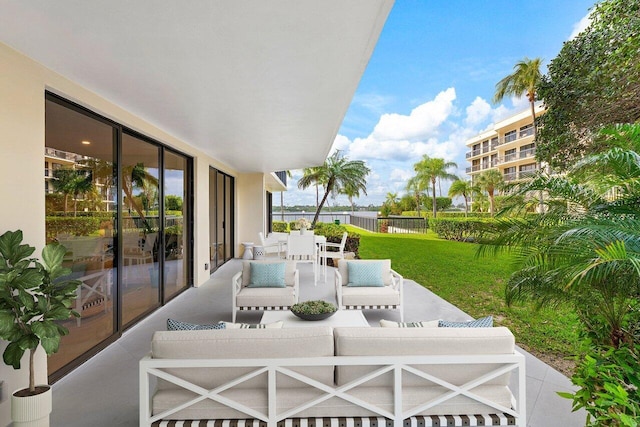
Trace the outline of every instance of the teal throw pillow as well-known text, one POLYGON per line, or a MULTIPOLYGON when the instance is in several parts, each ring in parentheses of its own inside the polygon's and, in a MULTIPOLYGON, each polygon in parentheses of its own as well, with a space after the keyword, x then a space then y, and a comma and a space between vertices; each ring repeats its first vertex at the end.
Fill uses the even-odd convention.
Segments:
POLYGON ((493 316, 489 316, 481 318, 472 321, 462 322, 455 322, 440 320, 437 327, 461 327, 468 328, 489 327, 493 327, 493 316))
POLYGON ((270 288, 285 288, 285 262, 277 263, 259 263, 255 262, 251 263, 249 288, 259 288, 263 287, 270 288))
POLYGON ((169 318, 167 321, 167 330, 171 331, 194 330, 203 330, 222 329, 226 329, 226 324, 222 323, 207 325, 202 325, 179 321, 169 318))
POLYGON ((383 287, 384 285, 382 274, 383 264, 385 264, 382 261, 378 262, 347 262, 349 280, 346 286, 353 287, 383 287))

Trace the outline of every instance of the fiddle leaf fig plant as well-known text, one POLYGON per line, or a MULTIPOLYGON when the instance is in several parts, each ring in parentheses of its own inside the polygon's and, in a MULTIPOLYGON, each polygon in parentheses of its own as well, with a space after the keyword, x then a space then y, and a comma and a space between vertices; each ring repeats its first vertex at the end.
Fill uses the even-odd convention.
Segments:
POLYGON ((42 250, 42 262, 31 256, 36 248, 24 243, 22 230, 4 232, 0 237, 0 338, 9 342, 3 354, 4 363, 16 369, 20 368, 22 356, 29 350, 29 393, 35 394, 34 354, 40 343, 47 355, 58 352, 61 337, 69 333, 68 329, 55 322, 81 316, 71 308, 76 297, 76 291, 81 282, 77 280, 65 280, 64 276, 70 275, 71 269, 61 266, 66 250, 63 245, 49 244, 42 250))

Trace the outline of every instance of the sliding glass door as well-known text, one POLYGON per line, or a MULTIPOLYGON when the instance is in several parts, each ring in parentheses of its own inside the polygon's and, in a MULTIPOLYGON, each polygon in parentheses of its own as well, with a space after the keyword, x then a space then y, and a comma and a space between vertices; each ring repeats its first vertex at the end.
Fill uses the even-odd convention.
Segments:
POLYGON ((233 209, 234 197, 234 178, 213 168, 210 168, 209 180, 210 190, 210 250, 211 272, 215 271, 219 266, 234 257, 234 250, 233 231, 234 227, 233 220, 234 213, 233 209))
POLYGON ((160 178, 160 147, 123 132, 120 179, 122 191, 121 198, 122 225, 121 234, 123 261, 121 271, 122 283, 122 324, 126 325, 160 305, 159 283, 160 279, 158 272, 160 262, 158 249, 160 245, 159 233, 160 229, 160 178))
POLYGON ((66 249, 64 264, 72 270, 71 278, 79 280, 75 308, 82 317, 60 322, 71 331, 62 340, 59 352, 48 358, 50 381, 54 381, 111 342, 115 341, 126 328, 149 314, 192 284, 192 159, 76 105, 48 93, 45 102, 45 133, 44 170, 46 214, 46 242, 63 244, 66 249))
POLYGON ((116 165, 117 129, 108 122, 89 117, 78 110, 47 99, 44 159, 46 243, 58 243, 66 248, 64 265, 72 270, 70 278, 79 280, 74 308, 82 316, 78 319, 70 319, 59 323, 70 330, 70 334, 63 337, 58 352, 48 358, 49 372, 61 371, 67 364, 113 336, 116 331, 116 312, 117 290, 115 283, 115 246, 114 235, 116 215, 116 165))

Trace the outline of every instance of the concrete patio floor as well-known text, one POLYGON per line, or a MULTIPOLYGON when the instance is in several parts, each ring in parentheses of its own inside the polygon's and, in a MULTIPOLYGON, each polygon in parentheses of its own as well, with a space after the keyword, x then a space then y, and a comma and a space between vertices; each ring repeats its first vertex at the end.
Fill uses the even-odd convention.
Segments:
MULTIPOLYGON (((108 347, 54 385, 53 390, 53 411, 51 418, 51 427, 77 427, 138 426, 138 361, 149 352, 151 338, 154 331, 166 329, 166 319, 171 318, 196 323, 214 323, 231 320, 231 277, 241 268, 240 260, 232 260, 224 265, 200 288, 191 288, 143 321, 126 331, 121 339, 108 347)), ((528 427, 584 427, 585 412, 571 413, 571 402, 558 396, 555 392, 573 390, 568 378, 528 353, 521 350, 526 356, 528 427)), ((417 321, 439 319, 459 321, 472 319, 468 315, 413 281, 405 278, 404 286, 405 321, 417 321)), ((313 287, 313 275, 310 265, 300 265, 301 300, 322 299, 335 302, 335 293, 333 289, 333 268, 328 268, 327 283, 322 280, 313 287)), ((365 316, 372 327, 378 327, 380 319, 399 320, 399 314, 393 311, 377 311, 365 311, 365 316)), ((239 312, 237 322, 258 323, 262 312, 239 312)))

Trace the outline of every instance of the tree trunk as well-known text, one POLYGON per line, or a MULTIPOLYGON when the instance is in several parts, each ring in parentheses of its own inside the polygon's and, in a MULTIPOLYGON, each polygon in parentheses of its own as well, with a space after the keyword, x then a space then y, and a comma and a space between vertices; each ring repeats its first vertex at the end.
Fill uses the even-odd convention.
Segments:
POLYGON ((432 194, 433 198, 432 203, 433 214, 433 218, 436 218, 437 212, 436 192, 436 182, 435 178, 433 179, 432 180, 432 194))
POLYGON ((463 195, 465 203, 465 217, 469 216, 468 215, 468 203, 467 196, 465 195, 463 195))
POLYGON ((29 352, 29 391, 32 393, 36 392, 35 391, 35 380, 34 361, 34 357, 36 349, 30 349, 29 352))
POLYGON ((281 191, 280 201, 281 213, 281 219, 284 223, 284 216, 283 199, 283 191, 281 191))
POLYGON ((317 208, 314 218, 312 222, 312 228, 314 227, 318 220, 320 212, 329 195, 331 192, 333 185, 334 181, 335 180, 331 179, 327 182, 326 190, 324 195, 320 203, 317 208))
POLYGON ((493 217, 494 215, 494 195, 493 191, 489 192, 488 191, 489 199, 489 204, 490 216, 493 217))
MULTIPOLYGON (((530 96, 529 96, 531 112, 533 131, 534 138, 534 142, 537 146, 537 128, 535 120, 535 98, 530 96)), ((539 198, 539 213, 543 213, 544 205, 543 195, 543 191, 541 189, 538 194, 539 198)), ((537 161, 537 170, 541 172, 541 163, 537 161)))

